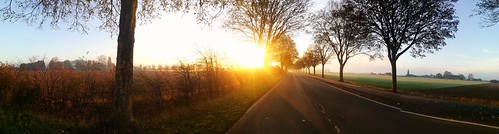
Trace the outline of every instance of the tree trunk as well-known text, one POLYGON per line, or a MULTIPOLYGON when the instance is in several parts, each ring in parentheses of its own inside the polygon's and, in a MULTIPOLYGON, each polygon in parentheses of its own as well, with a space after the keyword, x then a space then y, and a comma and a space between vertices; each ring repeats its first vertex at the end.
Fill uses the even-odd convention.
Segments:
POLYGON ((316 73, 316 66, 313 66, 313 74, 315 77, 316 73))
POLYGON ((117 129, 129 129, 134 121, 133 116, 132 108, 131 93, 133 81, 133 57, 134 39, 134 35, 136 23, 136 18, 137 0, 121 0, 121 7, 119 24, 119 28, 118 43, 116 64, 115 79, 115 85, 113 93, 114 97, 113 104, 114 102, 114 108, 112 121, 117 129))
POLYGON ((391 85, 393 93, 394 92, 398 92, 397 89, 397 73, 396 64, 396 60, 392 59, 390 59, 391 66, 392 70, 392 81, 391 85))
POLYGON ((340 70, 339 74, 340 76, 340 80, 338 81, 343 82, 344 82, 344 72, 343 74, 345 64, 340 64, 340 70))
POLYGON ((322 78, 324 78, 324 65, 326 64, 322 64, 322 78))

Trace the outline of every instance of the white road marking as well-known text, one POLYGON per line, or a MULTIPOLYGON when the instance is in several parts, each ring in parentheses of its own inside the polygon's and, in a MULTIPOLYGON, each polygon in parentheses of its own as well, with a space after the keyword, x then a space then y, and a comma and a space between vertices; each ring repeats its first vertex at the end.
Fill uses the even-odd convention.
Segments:
POLYGON ((329 84, 325 82, 320 80, 314 79, 331 87, 337 89, 341 91, 358 97, 374 103, 381 105, 398 110, 403 113, 409 114, 422 117, 439 120, 451 122, 478 126, 490 128, 499 130, 499 126, 495 126, 483 124, 472 122, 457 120, 444 118, 433 116, 423 114, 419 113, 402 110, 402 109, 397 107, 386 104, 381 102, 364 97, 350 92, 337 87, 329 84))
POLYGON ((321 111, 331 125, 333 125, 336 130, 337 134, 340 134, 340 130, 338 126, 332 121, 327 113, 327 112, 324 108, 320 103, 317 103, 318 106, 321 111))

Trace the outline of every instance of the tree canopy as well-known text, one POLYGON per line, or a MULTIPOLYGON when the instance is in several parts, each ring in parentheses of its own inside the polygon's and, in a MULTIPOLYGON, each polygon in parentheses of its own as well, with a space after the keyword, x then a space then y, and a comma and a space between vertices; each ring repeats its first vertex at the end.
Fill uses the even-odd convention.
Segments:
POLYGON ((457 26, 459 22, 454 14, 455 13, 454 4, 457 0, 412 0, 408 1, 404 0, 349 0, 347 3, 348 8, 352 8, 353 14, 349 15, 351 19, 358 20, 361 25, 365 26, 364 32, 372 33, 375 37, 373 44, 385 49, 387 53, 387 56, 390 61, 392 68, 392 91, 397 92, 396 79, 396 62, 401 55, 408 51, 414 57, 425 57, 425 53, 432 53, 439 50, 446 45, 445 38, 454 38, 454 33, 458 31, 457 26))
POLYGON ((481 0, 475 5, 479 8, 475 9, 476 15, 482 15, 485 23, 484 26, 487 27, 493 26, 499 22, 499 1, 497 0, 481 0))
MULTIPOLYGON (((269 45, 276 42, 280 38, 286 34, 290 35, 297 30, 304 28, 306 19, 307 12, 311 5, 310 0, 235 0, 232 5, 235 5, 228 12, 228 18, 225 24, 225 28, 239 32, 259 45, 263 45, 265 48, 269 45)), ((265 62, 267 63, 269 59, 269 55, 265 55, 265 62)))
POLYGON ((267 52, 270 52, 271 54, 272 59, 279 62, 282 69, 285 71, 291 67, 296 59, 298 58, 298 52, 296 49, 296 44, 290 36, 286 35, 282 37, 276 42, 269 47, 271 49, 267 52))
POLYGON ((363 32, 362 29, 363 25, 359 25, 361 24, 356 22, 359 21, 357 18, 349 18, 353 10, 351 7, 346 6, 344 1, 339 2, 335 1, 329 1, 326 7, 316 12, 311 18, 311 27, 315 42, 319 44, 326 44, 330 46, 332 52, 335 56, 340 66, 340 81, 343 81, 343 71, 344 67, 349 59, 357 55, 362 54, 370 55, 373 60, 377 53, 376 50, 370 51, 368 50, 374 50, 371 48, 377 48, 372 46, 370 42, 372 37, 372 34, 368 32, 363 32))
POLYGON ((313 43, 315 44, 311 44, 312 50, 312 51, 317 57, 319 61, 319 65, 320 63, 322 65, 321 72, 321 77, 324 78, 324 67, 325 65, 328 61, 333 55, 332 47, 328 44, 324 43, 313 43))

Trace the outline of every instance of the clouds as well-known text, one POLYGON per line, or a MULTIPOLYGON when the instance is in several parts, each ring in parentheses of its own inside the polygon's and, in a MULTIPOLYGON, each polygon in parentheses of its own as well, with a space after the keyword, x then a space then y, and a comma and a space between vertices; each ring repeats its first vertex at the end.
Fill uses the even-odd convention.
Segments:
POLYGON ((489 53, 489 49, 485 48, 482 48, 481 52, 487 54, 485 53, 489 53))

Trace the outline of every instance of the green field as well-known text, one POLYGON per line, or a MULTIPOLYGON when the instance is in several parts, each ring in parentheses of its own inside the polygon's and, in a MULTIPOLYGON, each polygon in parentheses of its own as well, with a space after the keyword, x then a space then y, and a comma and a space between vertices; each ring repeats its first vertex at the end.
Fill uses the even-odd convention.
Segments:
MULTIPOLYGON (((398 77, 398 88, 401 90, 419 90, 434 89, 452 87, 469 85, 484 84, 488 82, 470 81, 457 80, 437 79, 432 78, 412 77, 398 77)), ((360 85, 379 88, 384 89, 391 89, 391 76, 385 75, 381 75, 359 74, 344 74, 344 81, 355 84, 360 85)), ((335 73, 326 73, 325 76, 326 78, 335 79, 339 80, 339 74, 335 73)), ((320 73, 315 74, 320 76, 320 73)))

